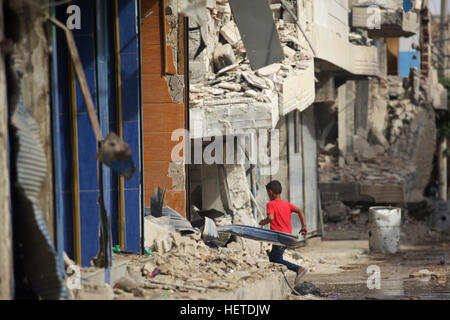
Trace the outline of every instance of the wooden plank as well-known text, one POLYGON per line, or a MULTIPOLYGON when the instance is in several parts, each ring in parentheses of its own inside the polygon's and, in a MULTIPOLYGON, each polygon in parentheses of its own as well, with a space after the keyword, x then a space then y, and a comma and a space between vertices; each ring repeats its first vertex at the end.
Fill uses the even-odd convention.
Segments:
POLYGON ((71 127, 71 141, 73 158, 72 161, 72 213, 73 225, 74 261, 80 266, 82 257, 81 254, 81 215, 80 211, 79 182, 78 153, 77 128, 76 105, 76 91, 75 76, 72 64, 69 61, 70 67, 69 71, 70 91, 70 104, 71 116, 70 118, 72 122, 71 127))
MULTIPOLYGON (((2 173, 0 176, 0 245, 0 273, 1 277, 0 282, 0 300, 8 300, 13 298, 12 285, 13 268, 12 245, 11 215, 10 210, 10 197, 8 161, 8 132, 7 105, 6 79, 4 59, 2 55, 0 59, 0 105, 3 107, 0 107, 0 170, 2 173)), ((4 35, 3 28, 3 1, 0 0, 0 37, 2 40, 4 35)))

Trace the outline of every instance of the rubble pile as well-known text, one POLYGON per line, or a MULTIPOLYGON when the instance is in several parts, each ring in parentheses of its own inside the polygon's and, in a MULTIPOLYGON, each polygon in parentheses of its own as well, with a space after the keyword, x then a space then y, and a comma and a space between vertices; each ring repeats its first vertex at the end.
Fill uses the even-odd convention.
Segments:
POLYGON ((400 155, 394 157, 384 156, 384 155, 376 157, 364 162, 355 162, 339 167, 336 160, 326 167, 323 164, 325 155, 319 154, 320 182, 331 182, 335 181, 346 182, 351 182, 370 181, 376 183, 400 183, 408 179, 413 179, 415 174, 416 168, 412 163, 408 163, 408 160, 400 155))
POLYGON ((266 254, 261 253, 253 255, 243 250, 242 246, 237 242, 231 242, 225 247, 209 247, 196 233, 183 236, 177 232, 170 233, 172 247, 166 252, 152 252, 152 256, 134 256, 128 265, 128 271, 142 289, 152 289, 171 290, 175 292, 186 292, 190 291, 204 293, 209 289, 230 290, 243 286, 248 282, 252 282, 265 278, 272 272, 280 270, 283 266, 270 263, 266 254))
POLYGON ((354 158, 345 160, 345 165, 341 167, 338 163, 339 152, 337 143, 329 143, 324 147, 320 147, 318 158, 319 164, 320 182, 365 182, 381 184, 403 184, 407 190, 415 190, 413 197, 419 199, 428 181, 431 170, 431 159, 426 158, 423 154, 425 150, 430 155, 434 154, 435 136, 434 112, 425 99, 424 90, 420 84, 417 70, 412 69, 409 79, 396 76, 391 76, 371 82, 373 105, 368 109, 370 127, 365 131, 359 129, 353 138, 354 158))
POLYGON ((285 79, 298 71, 308 69, 313 58, 299 42, 295 23, 285 21, 281 19, 277 20, 276 24, 285 57, 282 62, 269 65, 256 71, 251 70, 249 61, 246 57, 245 50, 237 27, 232 18, 228 3, 224 2, 218 5, 227 9, 218 10, 222 13, 221 22, 215 24, 220 36, 214 50, 212 59, 213 67, 208 69, 216 71, 206 74, 204 81, 190 85, 190 102, 191 108, 200 107, 207 107, 218 105, 249 104, 256 101, 266 103, 272 103, 273 92, 280 92, 285 79))

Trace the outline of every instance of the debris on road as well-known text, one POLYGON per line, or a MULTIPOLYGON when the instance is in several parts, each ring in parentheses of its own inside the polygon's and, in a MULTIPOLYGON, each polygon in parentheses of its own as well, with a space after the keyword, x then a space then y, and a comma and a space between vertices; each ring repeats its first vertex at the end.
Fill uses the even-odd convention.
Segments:
POLYGON ((318 296, 320 295, 320 289, 310 282, 303 282, 299 283, 294 286, 295 291, 302 295, 312 294, 318 296))

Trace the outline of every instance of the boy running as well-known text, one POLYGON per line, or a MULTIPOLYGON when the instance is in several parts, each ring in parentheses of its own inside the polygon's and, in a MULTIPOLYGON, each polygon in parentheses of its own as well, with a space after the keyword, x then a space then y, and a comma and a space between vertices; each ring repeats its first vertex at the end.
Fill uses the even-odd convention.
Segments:
MULTIPOLYGON (((303 211, 290 203, 281 199, 282 187, 280 181, 274 180, 266 184, 266 188, 268 196, 271 201, 267 203, 267 218, 260 221, 259 224, 263 226, 270 222, 270 229, 287 233, 292 233, 291 218, 291 213, 294 212, 298 214, 302 225, 300 232, 303 236, 307 234, 306 223, 305 217, 303 211)), ((269 255, 269 259, 271 262, 283 264, 290 270, 296 272, 295 284, 297 284, 300 279, 307 271, 305 268, 289 262, 283 259, 283 255, 286 247, 276 245, 272 245, 272 249, 269 255)))

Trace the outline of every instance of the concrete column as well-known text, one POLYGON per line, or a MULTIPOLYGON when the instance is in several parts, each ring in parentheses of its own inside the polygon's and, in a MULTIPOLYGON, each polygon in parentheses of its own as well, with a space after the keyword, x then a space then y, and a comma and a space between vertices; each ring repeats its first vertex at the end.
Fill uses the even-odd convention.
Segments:
POLYGON ((376 39, 377 47, 378 58, 379 76, 383 77, 387 77, 387 54, 386 56, 387 51, 386 46, 386 39, 381 37, 376 39))
POLYGON ((362 129, 365 133, 365 137, 367 137, 367 127, 368 115, 369 93, 369 80, 357 80, 356 83, 356 88, 355 103, 354 112, 355 118, 354 122, 355 130, 355 134, 358 133, 358 129, 362 129))
MULTIPOLYGON (((12 265, 12 238, 11 225, 10 200, 8 157, 8 132, 7 109, 7 103, 6 80, 4 59, 0 55, 0 173, 0 261, 0 300, 12 299, 12 293, 11 282, 13 270, 12 265)), ((0 39, 4 38, 3 23, 3 1, 0 0, 0 39)))
POLYGON ((353 146, 354 124, 354 112, 355 90, 355 81, 348 81, 343 85, 341 85, 338 89, 338 145, 340 152, 339 162, 340 166, 344 165, 346 160, 351 161, 353 154, 353 146))

